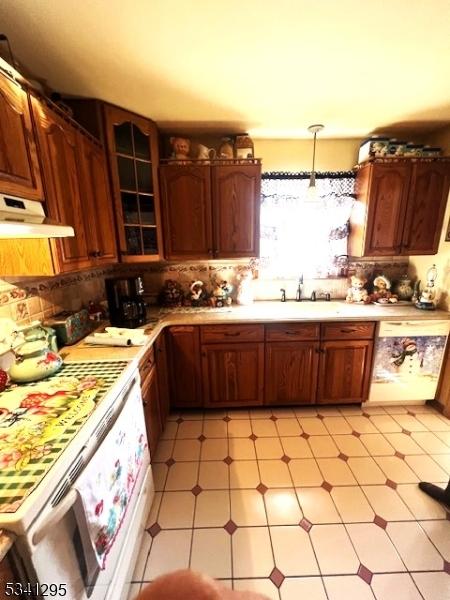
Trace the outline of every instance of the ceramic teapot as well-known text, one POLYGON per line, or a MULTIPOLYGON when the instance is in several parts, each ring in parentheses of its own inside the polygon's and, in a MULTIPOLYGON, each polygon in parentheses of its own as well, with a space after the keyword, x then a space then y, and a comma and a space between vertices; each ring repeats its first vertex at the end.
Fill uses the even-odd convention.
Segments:
POLYGON ((27 383, 37 381, 45 378, 59 371, 63 363, 62 357, 57 353, 56 336, 53 330, 35 323, 22 329, 25 341, 19 345, 14 347, 15 361, 10 367, 9 372, 9 376, 12 381, 20 383, 27 383))

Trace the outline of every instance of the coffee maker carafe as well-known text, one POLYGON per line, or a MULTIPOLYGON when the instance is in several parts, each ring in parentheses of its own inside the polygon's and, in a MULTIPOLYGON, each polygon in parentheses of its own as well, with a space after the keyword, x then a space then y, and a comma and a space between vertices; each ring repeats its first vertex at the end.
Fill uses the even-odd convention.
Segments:
POLYGON ((138 276, 139 277, 115 278, 106 279, 105 282, 111 325, 116 327, 135 328, 145 324, 146 320, 146 305, 143 299, 143 295, 144 291, 142 277, 138 276))

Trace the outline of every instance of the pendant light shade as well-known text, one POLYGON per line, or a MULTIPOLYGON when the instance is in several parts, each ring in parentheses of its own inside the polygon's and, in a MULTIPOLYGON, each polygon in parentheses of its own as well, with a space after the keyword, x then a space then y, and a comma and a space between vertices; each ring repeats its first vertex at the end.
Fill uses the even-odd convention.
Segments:
POLYGON ((313 152, 312 167, 307 194, 309 199, 316 199, 317 197, 316 181, 315 164, 316 141, 317 133, 323 129, 325 125, 319 124, 314 124, 308 127, 308 131, 313 134, 313 152))

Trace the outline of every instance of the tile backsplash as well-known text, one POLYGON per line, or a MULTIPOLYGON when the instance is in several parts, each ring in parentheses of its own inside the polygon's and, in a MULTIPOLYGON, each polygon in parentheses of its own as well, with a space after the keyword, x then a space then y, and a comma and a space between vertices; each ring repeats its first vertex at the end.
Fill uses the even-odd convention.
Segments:
MULTIPOLYGON (((160 262, 143 265, 114 265, 109 267, 49 278, 0 279, 0 317, 8 317, 21 324, 37 319, 44 320, 64 310, 74 311, 87 306, 89 301, 100 302, 106 300, 104 280, 109 276, 123 276, 143 275, 147 301, 154 304, 161 288, 167 279, 176 279, 187 292, 192 280, 201 279, 210 290, 216 276, 226 280, 233 285, 236 293, 239 273, 250 268, 256 268, 254 261, 246 260, 221 262, 215 261, 201 261, 177 263, 160 262)), ((370 281, 377 274, 383 273, 394 280, 408 271, 408 261, 403 259, 364 260, 358 259, 349 263, 349 274, 356 272, 364 272, 370 281)), ((285 288, 288 299, 295 297, 297 280, 268 280, 258 277, 254 282, 255 299, 264 300, 279 299, 281 287, 285 288)), ((318 279, 305 280, 303 287, 303 297, 309 297, 312 291, 330 293, 333 298, 344 298, 348 287, 348 278, 318 279)))

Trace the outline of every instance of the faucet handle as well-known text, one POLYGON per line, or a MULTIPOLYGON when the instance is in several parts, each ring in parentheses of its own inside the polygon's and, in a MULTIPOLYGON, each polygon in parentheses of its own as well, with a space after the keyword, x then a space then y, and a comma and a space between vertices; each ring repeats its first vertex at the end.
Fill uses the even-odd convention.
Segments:
POLYGON ((316 301, 316 293, 313 289, 313 292, 311 294, 311 301, 316 301))
POLYGON ((283 288, 280 289, 281 293, 281 302, 286 302, 286 290, 283 288))

